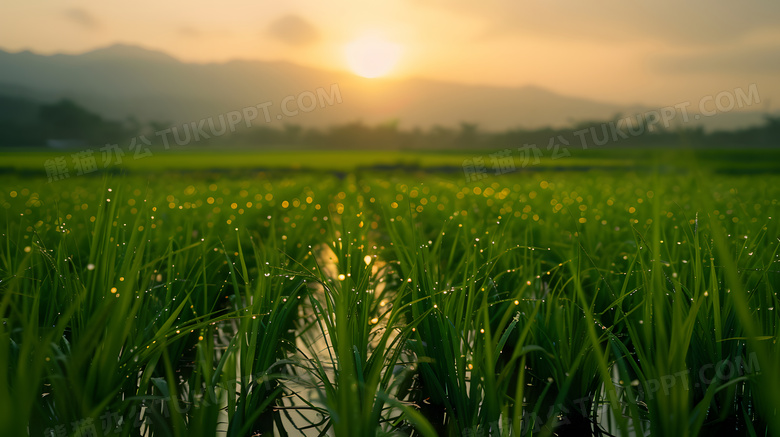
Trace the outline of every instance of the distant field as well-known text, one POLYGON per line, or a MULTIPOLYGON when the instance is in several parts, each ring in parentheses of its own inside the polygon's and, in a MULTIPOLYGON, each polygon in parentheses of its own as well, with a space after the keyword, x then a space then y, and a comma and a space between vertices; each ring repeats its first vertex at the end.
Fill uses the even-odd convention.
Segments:
MULTIPOLYGON (((486 169, 492 174, 494 161, 491 155, 501 151, 490 149, 483 150, 443 152, 439 151, 336 151, 292 150, 254 151, 229 149, 225 150, 152 151, 150 156, 137 159, 128 151, 118 166, 113 163, 104 168, 114 171, 152 172, 162 170, 206 170, 265 169, 269 170, 290 169, 308 169, 346 171, 358 168, 391 167, 419 167, 425 169, 445 167, 455 171, 462 170, 464 161, 482 157, 486 169)), ((571 155, 552 159, 550 151, 540 146, 541 154, 537 162, 531 154, 525 159, 522 151, 511 150, 517 171, 535 171, 552 168, 593 168, 618 169, 628 167, 646 167, 655 164, 676 167, 685 167, 699 163, 709 170, 736 170, 744 172, 780 172, 780 150, 766 149, 748 149, 736 151, 718 150, 705 150, 689 151, 674 149, 655 151, 630 149, 592 150, 568 150, 571 155)), ((45 160, 63 157, 71 168, 74 155, 82 150, 44 150, 38 151, 0 151, 0 171, 31 171, 45 173, 45 160)), ((104 169, 100 149, 94 149, 98 169, 104 169)))
POLYGON ((128 173, 102 172, 48 182, 43 162, 70 152, 3 153, 0 158, 0 369, 6 369, 0 381, 0 436, 77 435, 92 424, 96 436, 333 435, 337 436, 640 435, 780 435, 780 364, 778 291, 780 287, 780 181, 778 152, 651 152, 630 150, 597 152, 541 162, 496 176, 488 152, 440 153, 273 152, 165 153, 123 163, 128 173), (465 182, 464 161, 482 156, 489 172, 478 181, 465 182))

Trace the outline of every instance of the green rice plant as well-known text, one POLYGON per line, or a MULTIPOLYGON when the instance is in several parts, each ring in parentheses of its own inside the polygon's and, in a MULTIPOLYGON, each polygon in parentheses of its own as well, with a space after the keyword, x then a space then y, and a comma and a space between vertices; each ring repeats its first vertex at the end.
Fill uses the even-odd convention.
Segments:
POLYGON ((692 157, 681 172, 528 172, 465 183, 445 174, 404 175, 359 171, 338 174, 268 173, 128 175, 115 179, 75 178, 48 185, 43 179, 4 174, 0 200, 0 364, 4 370, 0 383, 0 435, 81 435, 80 427, 95 426, 97 435, 172 436, 329 434, 334 435, 708 435, 716 432, 758 436, 778 434, 778 337, 777 286, 779 282, 777 176, 745 177, 712 173, 718 162, 695 163, 692 157))
MULTIPOLYGON (((361 219, 362 214, 353 211, 338 218, 332 218, 330 232, 335 238, 329 245, 312 249, 311 255, 321 259, 311 269, 299 263, 299 272, 310 284, 308 296, 314 317, 305 324, 301 331, 309 333, 310 337, 305 337, 307 354, 303 366, 312 376, 316 382, 322 408, 317 410, 326 414, 327 418, 321 427, 323 433, 331 429, 338 435, 379 435, 402 419, 414 425, 425 435, 434 435, 430 426, 412 409, 394 399, 393 392, 396 382, 394 370, 403 352, 402 345, 416 323, 399 326, 399 312, 394 311, 407 293, 404 287, 391 291, 385 284, 386 266, 375 266, 376 256, 369 255, 367 235, 361 219), (320 264, 330 261, 331 265, 320 264)), ((301 399, 309 408, 314 408, 314 402, 301 399)))

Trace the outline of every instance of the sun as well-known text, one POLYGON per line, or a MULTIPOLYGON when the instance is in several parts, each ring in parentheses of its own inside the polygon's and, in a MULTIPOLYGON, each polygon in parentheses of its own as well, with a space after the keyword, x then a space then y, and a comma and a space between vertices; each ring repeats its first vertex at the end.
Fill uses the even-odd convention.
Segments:
POLYGON ((346 59, 349 66, 354 73, 363 77, 372 78, 383 76, 390 72, 399 60, 401 53, 401 46, 376 37, 364 37, 348 43, 345 48, 346 59))

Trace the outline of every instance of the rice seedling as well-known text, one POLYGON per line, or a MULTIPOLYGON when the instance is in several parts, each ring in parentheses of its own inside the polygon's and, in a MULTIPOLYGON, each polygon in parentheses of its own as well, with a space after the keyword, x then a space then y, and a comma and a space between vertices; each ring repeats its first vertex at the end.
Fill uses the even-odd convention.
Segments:
POLYGON ((342 174, 192 174, 75 178, 48 185, 44 179, 2 175, 0 231, 0 369, 0 435, 242 436, 261 435, 486 435, 772 435, 780 433, 778 321, 778 176, 751 177, 715 175, 707 165, 676 173, 545 172, 509 175, 467 184, 445 175, 376 174, 358 171, 342 174))

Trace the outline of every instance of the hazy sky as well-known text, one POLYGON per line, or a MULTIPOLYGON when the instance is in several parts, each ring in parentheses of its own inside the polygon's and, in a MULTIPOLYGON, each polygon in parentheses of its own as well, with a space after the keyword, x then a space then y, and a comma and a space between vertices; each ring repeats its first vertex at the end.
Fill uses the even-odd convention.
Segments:
POLYGON ((285 60, 304 65, 347 71, 344 49, 351 41, 369 34, 401 46, 401 57, 391 74, 397 77, 416 76, 460 82, 511 86, 538 85, 560 93, 620 103, 673 104, 756 83, 763 101, 780 99, 780 0, 706 0, 638 2, 630 1, 583 2, 579 0, 542 1, 492 0, 478 2, 463 0, 330 1, 296 0, 277 2, 243 0, 228 2, 157 1, 113 2, 90 0, 74 2, 40 0, 32 1, 7 1, 0 5, 0 48, 11 51, 30 50, 41 53, 77 53, 119 42, 160 50, 187 62, 217 62, 233 59, 285 60))

